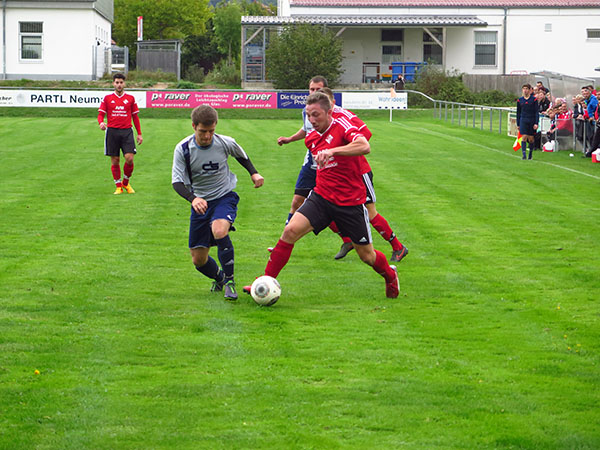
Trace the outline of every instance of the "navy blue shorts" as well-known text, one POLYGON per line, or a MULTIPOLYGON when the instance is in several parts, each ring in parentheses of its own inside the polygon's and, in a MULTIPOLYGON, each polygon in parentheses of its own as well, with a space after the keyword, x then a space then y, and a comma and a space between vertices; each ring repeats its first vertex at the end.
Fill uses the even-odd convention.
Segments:
POLYGON ((312 169, 310 164, 304 164, 299 173, 296 183, 295 190, 295 194, 305 197, 307 197, 311 190, 315 187, 316 183, 316 170, 312 169))
POLYGON ((208 201, 208 208, 204 214, 197 214, 193 208, 191 210, 189 236, 189 249, 201 247, 207 248, 216 245, 212 232, 211 225, 214 220, 220 219, 224 219, 233 224, 237 214, 237 205, 239 201, 239 195, 232 191, 220 198, 214 200, 208 201))
POLYGON ((519 132, 523 135, 533 136, 537 133, 536 132, 533 128, 533 126, 537 124, 536 123, 527 121, 522 119, 519 128, 519 132))

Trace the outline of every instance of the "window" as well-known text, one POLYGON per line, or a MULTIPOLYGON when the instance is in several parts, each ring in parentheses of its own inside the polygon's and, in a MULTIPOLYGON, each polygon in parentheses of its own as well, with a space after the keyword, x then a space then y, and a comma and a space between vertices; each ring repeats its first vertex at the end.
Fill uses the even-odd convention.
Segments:
MULTIPOLYGON (((433 64, 442 64, 443 55, 442 54, 442 47, 438 43, 434 41, 430 34, 423 30, 423 61, 433 64)), ((442 42, 443 38, 443 32, 441 28, 430 28, 429 31, 438 41, 442 42)))
POLYGON ((382 29, 381 32, 381 41, 384 42, 388 42, 392 41, 399 42, 403 42, 403 29, 382 29))
POLYGON ((497 42, 497 32, 493 31, 475 31, 475 66, 496 66, 497 42))
POLYGON ((600 39, 600 29, 587 29, 587 38, 590 39, 600 39))
POLYGON ((20 60, 42 60, 42 46, 43 26, 43 22, 19 22, 20 60))
POLYGON ((402 45, 382 45, 382 62, 385 66, 385 64, 390 64, 393 62, 398 62, 402 61, 402 45))

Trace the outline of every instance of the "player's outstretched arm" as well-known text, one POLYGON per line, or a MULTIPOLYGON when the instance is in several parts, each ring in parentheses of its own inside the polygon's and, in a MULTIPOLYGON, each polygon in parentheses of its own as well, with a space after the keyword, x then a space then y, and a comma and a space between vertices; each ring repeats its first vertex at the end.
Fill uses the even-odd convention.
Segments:
POLYGON ((295 134, 289 137, 279 137, 277 141, 278 145, 282 146, 282 145, 304 139, 306 136, 306 131, 302 128, 300 128, 295 134))

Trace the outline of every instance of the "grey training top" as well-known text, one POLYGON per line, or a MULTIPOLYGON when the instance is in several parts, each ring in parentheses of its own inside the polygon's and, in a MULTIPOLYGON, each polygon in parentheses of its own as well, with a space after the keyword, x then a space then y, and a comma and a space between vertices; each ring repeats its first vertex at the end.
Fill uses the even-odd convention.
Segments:
POLYGON ((189 142, 190 160, 193 182, 192 190, 195 195, 209 201, 219 198, 235 189, 237 182, 237 177, 230 170, 227 160, 230 155, 238 158, 249 159, 246 153, 232 137, 214 134, 212 144, 206 147, 198 146, 192 134, 179 142, 174 149, 172 172, 172 183, 181 182, 188 186, 192 184, 188 177, 185 160, 183 153, 182 144, 187 141, 189 142))

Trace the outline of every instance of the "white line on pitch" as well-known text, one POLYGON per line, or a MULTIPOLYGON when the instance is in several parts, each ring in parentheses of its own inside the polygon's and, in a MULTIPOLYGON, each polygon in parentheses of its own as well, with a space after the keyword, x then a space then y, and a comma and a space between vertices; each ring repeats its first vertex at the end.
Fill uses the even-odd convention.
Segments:
MULTIPOLYGON (((462 138, 450 135, 441 133, 428 129, 427 132, 440 137, 447 138, 451 138, 458 141, 472 145, 504 155, 508 156, 513 158, 518 156, 493 148, 489 147, 476 143, 467 140, 462 138)), ((537 163, 548 165, 578 174, 590 177, 597 180, 600 180, 600 177, 566 167, 551 163, 537 160, 533 160, 537 163)), ((402 123, 392 122, 395 125, 409 129, 416 130, 416 128, 411 127, 402 123)))

